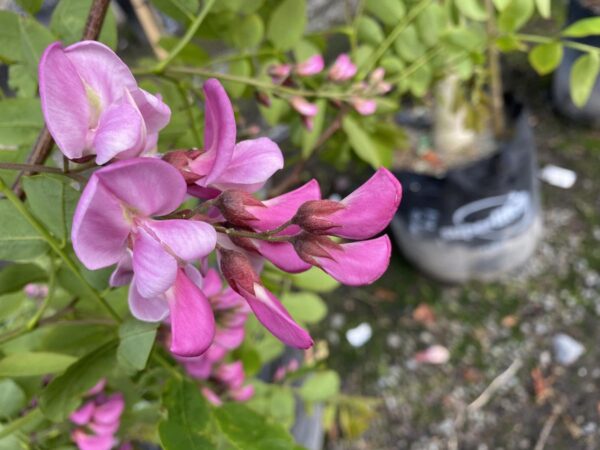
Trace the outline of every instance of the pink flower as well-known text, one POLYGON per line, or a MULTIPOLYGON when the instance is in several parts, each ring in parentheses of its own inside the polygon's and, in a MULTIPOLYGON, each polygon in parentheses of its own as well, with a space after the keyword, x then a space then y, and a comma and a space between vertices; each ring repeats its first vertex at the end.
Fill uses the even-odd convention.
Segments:
POLYGON ((211 389, 207 387, 202 387, 201 391, 204 396, 209 402, 215 406, 221 406, 223 403, 219 396, 212 390, 211 389))
POLYGON ((96 41, 83 41, 63 49, 58 42, 49 46, 42 56, 39 66, 39 89, 43 112, 48 129, 62 152, 67 158, 76 160, 95 155, 97 164, 104 164, 114 158, 122 159, 134 157, 155 149, 159 132, 170 120, 170 111, 159 96, 154 96, 139 88, 129 69, 111 49, 96 41))
POLYGON ((377 104, 375 100, 371 99, 366 99, 358 97, 351 98, 351 103, 354 108, 359 114, 364 115, 371 115, 375 113, 377 108, 377 104))
POLYGON ((286 80, 290 75, 293 67, 289 64, 276 64, 278 65, 273 65, 269 67, 268 72, 272 79, 273 83, 279 84, 286 80))
POLYGON ((49 289, 46 284, 34 283, 29 283, 24 286, 23 290, 26 296, 31 299, 43 299, 48 296, 49 289))
POLYGON ((450 357, 450 353, 446 347, 439 345, 434 345, 424 350, 419 352, 414 356, 414 360, 419 363, 436 364, 444 364, 448 361, 450 357))
POLYGON ((339 55, 330 69, 328 75, 331 80, 336 81, 344 81, 353 78, 357 72, 357 68, 355 64, 353 64, 349 56, 345 53, 339 55))
POLYGON ((182 356, 196 356, 208 348, 214 335, 214 318, 208 301, 197 285, 202 282, 199 273, 190 263, 206 256, 215 248, 216 234, 212 226, 203 222, 191 220, 155 220, 151 217, 172 213, 182 202, 186 194, 186 184, 177 170, 161 160, 148 158, 136 158, 112 164, 94 172, 82 194, 73 219, 72 238, 75 253, 88 269, 93 270, 118 264, 110 282, 114 285, 126 284, 130 279, 129 304, 132 314, 141 321, 161 321, 170 314, 172 335, 171 351, 182 356))
POLYGON ((308 58, 307 60, 296 65, 295 70, 296 74, 300 76, 310 76, 315 75, 319 73, 323 70, 324 66, 324 61, 322 55, 317 54, 308 58))
MULTIPOLYGON (((205 139, 203 151, 184 154, 185 160, 178 154, 176 167, 185 174, 190 185, 189 194, 204 198, 213 198, 222 190, 235 188, 250 192, 256 192, 275 172, 283 167, 283 156, 277 144, 268 138, 261 138, 242 141, 236 144, 236 126, 233 108, 225 90, 216 79, 208 79, 203 86, 206 98, 205 127, 205 139)), ((167 155, 166 160, 172 163, 171 157, 167 155)))
POLYGON ((315 116, 318 112, 318 105, 309 102, 303 97, 296 96, 291 98, 290 102, 293 108, 303 116, 311 117, 315 116))

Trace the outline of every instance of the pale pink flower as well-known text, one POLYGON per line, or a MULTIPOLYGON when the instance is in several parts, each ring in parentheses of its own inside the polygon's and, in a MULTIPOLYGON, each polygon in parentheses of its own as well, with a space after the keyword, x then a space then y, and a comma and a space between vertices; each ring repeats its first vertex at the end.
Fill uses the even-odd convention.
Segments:
POLYGON ((353 97, 350 102, 356 111, 360 114, 365 116, 367 115, 371 115, 375 113, 377 109, 377 102, 373 99, 366 99, 358 97, 353 97))
POLYGON ((414 360, 419 363, 436 364, 445 364, 449 360, 450 356, 450 352, 446 347, 439 345, 433 345, 424 350, 419 352, 414 356, 414 360))
POLYGON ((328 75, 331 80, 336 81, 345 81, 350 79, 354 77, 357 71, 357 66, 353 63, 348 55, 344 53, 339 55, 330 69, 328 75))
POLYGON ((296 74, 300 76, 310 76, 315 75, 319 73, 323 70, 324 66, 324 62, 323 58, 319 53, 310 57, 306 60, 296 65, 295 70, 296 74))

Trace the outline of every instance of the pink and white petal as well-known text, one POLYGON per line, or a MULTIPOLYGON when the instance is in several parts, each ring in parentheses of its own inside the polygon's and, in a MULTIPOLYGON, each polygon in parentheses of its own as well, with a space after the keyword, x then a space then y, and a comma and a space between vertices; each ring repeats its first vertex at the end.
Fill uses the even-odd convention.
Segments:
POLYGON ((85 425, 89 423, 95 410, 95 403, 92 401, 88 401, 82 406, 71 414, 69 417, 70 421, 77 425, 81 425, 81 426, 85 425))
POLYGON ((189 262, 205 257, 214 250, 216 243, 216 232, 214 227, 205 222, 193 220, 172 219, 158 221, 152 220, 148 220, 145 224, 160 241, 164 245, 168 246, 179 258, 189 262))
POLYGON ((171 115, 171 109, 162 101, 162 97, 158 94, 155 96, 140 88, 137 89, 131 90, 130 93, 143 117, 145 123, 149 134, 156 133, 166 126, 169 123, 171 115))
POLYGON ((180 173, 171 165, 157 158, 134 158, 126 160, 118 161, 99 170, 94 173, 110 191, 125 204, 129 206, 143 216, 158 216, 170 213, 179 207, 186 195, 186 184, 180 173))
POLYGON ((125 252, 119 261, 118 260, 117 266, 111 275, 109 279, 109 285, 113 287, 123 286, 130 283, 134 275, 132 261, 132 255, 131 250, 127 249, 126 248, 125 252))
POLYGON ((254 295, 248 292, 239 292, 246 299, 257 318, 273 335, 287 345, 298 348, 305 349, 309 348, 313 345, 313 341, 308 332, 298 325, 293 319, 278 299, 274 295, 261 285, 254 283, 254 295))
POLYGON ((217 270, 211 267, 206 273, 203 284, 202 289, 205 295, 209 298, 215 296, 221 292, 223 284, 219 274, 217 270))
POLYGON ((253 242, 257 245, 259 253, 270 261, 276 266, 282 270, 289 273, 299 273, 310 269, 311 265, 302 260, 295 251, 293 245, 287 242, 272 242, 253 240, 253 242))
POLYGON ((278 170, 282 169, 284 164, 283 156, 277 144, 270 139, 262 138, 242 141, 235 146, 231 160, 224 172, 217 178, 212 183, 221 190, 232 189, 239 189, 249 192, 254 192, 262 187, 267 180, 278 170))
POLYGON ((97 41, 82 41, 67 47, 64 53, 75 66, 80 76, 85 82, 99 96, 103 109, 122 98, 124 89, 133 90, 137 88, 137 83, 127 65, 107 46, 97 41))
POLYGON ((208 186, 224 172, 230 163, 234 151, 236 136, 236 124, 232 105, 225 90, 219 81, 215 79, 208 79, 204 84, 203 88, 206 100, 205 111, 204 153, 189 164, 192 171, 205 177, 196 183, 204 187, 208 186))
POLYGON ((79 76, 76 68, 67 57, 59 42, 49 46, 43 53, 39 66, 39 91, 43 113, 47 127, 59 148, 67 158, 73 159, 82 157, 87 147, 86 139, 90 125, 90 107, 83 82, 79 76))
POLYGON ((391 244, 388 236, 385 235, 375 239, 357 242, 342 244, 339 250, 328 248, 327 252, 331 254, 332 259, 321 257, 315 257, 315 259, 323 270, 341 283, 352 286, 358 286, 372 283, 384 274, 388 267, 391 253, 391 244))
POLYGON ((169 301, 171 328, 171 334, 170 351, 177 356, 189 357, 198 356, 205 352, 212 343, 215 333, 215 319, 209 302, 200 289, 188 278, 183 269, 179 269, 174 287, 167 295, 169 301))
POLYGON ((124 152, 131 152, 136 155, 140 153, 144 148, 145 142, 145 127, 143 123, 143 119, 138 109, 127 102, 110 105, 102 114, 94 137, 93 144, 94 149, 97 155, 96 160, 97 164, 102 165, 124 152))
POLYGON ((178 270, 178 265, 176 259, 166 251, 160 243, 143 229, 138 228, 134 238, 133 249, 133 268, 135 275, 135 279, 137 290, 142 297, 149 298, 153 298, 165 293, 175 282, 178 270))
MULTIPOLYGON (((258 219, 253 225, 253 228, 258 231, 265 231, 273 229, 292 219, 301 205, 307 201, 314 200, 319 200, 321 197, 320 187, 317 181, 313 179, 302 186, 294 190, 284 194, 262 202, 265 207, 247 207, 248 211, 258 219)), ((296 226, 287 229, 284 234, 292 234, 293 229, 300 230, 296 226)))
POLYGON ((128 300, 129 307, 132 314, 136 319, 147 322, 160 322, 166 318, 169 314, 169 310, 168 303, 164 295, 160 295, 156 297, 148 298, 142 297, 139 293, 136 286, 135 277, 129 289, 128 300))
POLYGON ((123 207, 119 201, 100 181, 97 171, 91 176, 80 198, 75 211, 71 233, 72 242, 75 253, 84 266, 91 270, 107 267, 118 262, 126 250, 126 243, 131 226, 125 217, 123 207))
POLYGON ((382 231, 392 219, 400 203, 402 195, 402 188, 398 180, 389 170, 383 168, 378 170, 370 179, 341 201, 345 207, 329 215, 327 219, 335 223, 336 227, 331 230, 331 234, 350 239, 367 239, 382 231))
POLYGON ((116 443, 116 439, 110 435, 88 435, 82 430, 77 429, 72 434, 72 438, 79 450, 111 450, 116 443))
POLYGON ((116 421, 111 423, 106 424, 93 422, 88 425, 91 430, 97 435, 103 436, 108 435, 112 436, 117 432, 120 426, 120 421, 116 421))
POLYGON ((96 406, 93 416, 93 421, 97 423, 106 424, 111 424, 119 421, 120 417, 123 412, 125 405, 123 394, 118 392, 111 395, 103 404, 96 406))
POLYGON ((253 385, 248 384, 248 385, 239 388, 230 392, 231 397, 236 401, 240 402, 244 402, 248 400, 254 396, 255 390, 253 385))

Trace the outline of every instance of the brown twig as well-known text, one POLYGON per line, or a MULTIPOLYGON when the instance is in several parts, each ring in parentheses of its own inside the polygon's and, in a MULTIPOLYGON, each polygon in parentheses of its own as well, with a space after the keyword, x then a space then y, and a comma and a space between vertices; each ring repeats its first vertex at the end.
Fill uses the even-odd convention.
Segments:
POLYGON ((533 450, 543 450, 554 426, 556 422, 561 415, 565 407, 561 404, 557 404, 553 409, 552 413, 545 422, 543 427, 541 431, 536 444, 533 450))
MULTIPOLYGON (((103 22, 107 12, 110 0, 94 0, 90 8, 86 24, 83 31, 82 40, 96 40, 101 30, 103 22)), ((53 147, 54 141, 48 129, 45 125, 39 134, 34 146, 27 159, 27 164, 38 165, 43 165, 53 147)), ((20 182, 22 176, 32 172, 21 171, 17 176, 12 188, 14 193, 19 197, 23 197, 23 191, 20 182)))

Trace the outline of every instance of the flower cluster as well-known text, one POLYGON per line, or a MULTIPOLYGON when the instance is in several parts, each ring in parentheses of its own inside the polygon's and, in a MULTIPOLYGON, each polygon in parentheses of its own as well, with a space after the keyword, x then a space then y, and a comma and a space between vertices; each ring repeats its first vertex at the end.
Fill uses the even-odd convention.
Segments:
MULTIPOLYGON (((322 199, 318 183, 314 180, 295 190, 265 201, 253 196, 283 164, 283 157, 278 145, 266 137, 236 142, 236 126, 233 107, 222 85, 213 78, 204 83, 205 103, 204 148, 149 155, 156 145, 158 132, 168 121, 168 109, 159 98, 137 88, 129 70, 108 48, 98 43, 84 42, 63 49, 56 43, 47 48, 40 63, 40 89, 47 126, 66 157, 77 160, 96 154, 96 163, 107 165, 94 171, 85 186, 75 212, 71 234, 74 251, 83 264, 91 270, 117 265, 110 279, 111 286, 129 285, 129 305, 132 315, 143 321, 170 323, 169 349, 177 358, 203 358, 183 363, 188 369, 199 365, 238 398, 248 397, 248 391, 241 392, 239 371, 233 379, 224 375, 223 353, 238 345, 243 337, 243 324, 249 308, 271 333, 290 346, 307 349, 313 342, 309 334, 295 322, 278 299, 262 283, 259 276, 265 259, 287 272, 303 272, 314 265, 347 285, 369 284, 382 275, 388 266, 391 248, 388 236, 374 237, 388 225, 400 202, 401 186, 390 172, 381 168, 363 185, 340 202, 322 199), (230 286, 223 292, 217 271, 209 268, 209 256, 215 251, 219 271, 230 286), (199 200, 194 210, 179 209, 189 194, 199 200)), ((338 79, 349 72, 341 69, 334 72, 338 79)))
MULTIPOLYGON (((70 415, 70 421, 78 427, 72 433, 72 439, 80 450, 109 450, 116 446, 118 442, 115 436, 120 426, 120 418, 123 412, 125 405, 124 399, 122 394, 117 392, 110 395, 105 394, 104 391, 106 384, 106 380, 102 379, 91 389, 86 394, 87 399, 83 405, 70 415)), ((124 443, 120 448, 124 450, 129 446, 124 443)))

